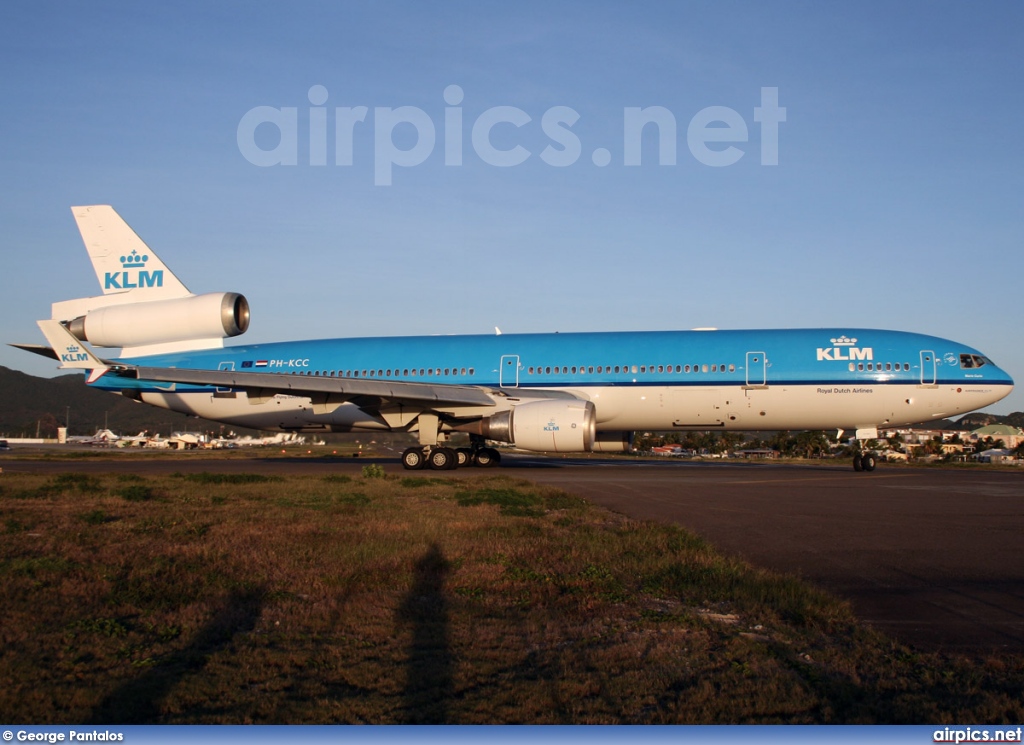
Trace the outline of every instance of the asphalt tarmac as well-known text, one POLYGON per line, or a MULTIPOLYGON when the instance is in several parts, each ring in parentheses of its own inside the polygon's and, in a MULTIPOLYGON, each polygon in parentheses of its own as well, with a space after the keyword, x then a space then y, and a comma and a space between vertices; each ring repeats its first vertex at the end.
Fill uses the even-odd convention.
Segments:
MULTIPOLYGON (((720 549, 767 568, 795 574, 850 601, 858 617, 894 637, 919 649, 987 653, 1024 650, 1024 474, 978 470, 946 470, 880 466, 874 473, 858 473, 840 466, 635 461, 507 456, 501 468, 511 475, 558 487, 633 518, 673 522, 695 531, 720 549)), ((395 460, 286 458, 210 460, 195 452, 167 460, 147 460, 128 455, 116 460, 43 461, 0 459, 4 471, 169 473, 181 471, 292 473, 358 472, 368 462, 381 462, 388 471, 404 473, 395 460)), ((480 472, 467 469, 448 473, 454 476, 480 472)))

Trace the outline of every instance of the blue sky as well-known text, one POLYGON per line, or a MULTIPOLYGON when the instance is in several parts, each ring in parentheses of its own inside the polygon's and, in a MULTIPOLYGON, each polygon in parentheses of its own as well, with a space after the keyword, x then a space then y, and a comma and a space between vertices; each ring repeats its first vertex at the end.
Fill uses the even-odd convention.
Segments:
MULTIPOLYGON (((33 321, 49 316, 49 302, 99 293, 68 207, 111 203, 195 292, 240 291, 254 308, 248 342, 333 336, 513 332, 818 326, 899 328, 953 338, 981 349, 1021 382, 1024 366, 1019 304, 1024 264, 1024 139, 1016 133, 1024 119, 1024 6, 1018 3, 869 2, 487 3, 68 3, 14 1, 0 6, 0 162, 3 341, 43 341, 33 321), (239 122, 260 106, 297 109, 296 165, 254 166, 239 146, 239 122), (728 107, 742 120, 748 134, 733 165, 709 167, 690 151, 687 127, 707 107, 728 107), (382 139, 375 108, 416 107, 435 129, 436 142, 417 166, 394 166, 391 186, 374 183, 381 147, 408 150, 417 144, 415 125, 401 123, 382 139), (625 165, 624 110, 660 106, 676 121, 676 163, 660 166, 656 127, 644 129, 640 165, 625 165), (529 123, 494 125, 489 140, 498 151, 524 147, 530 156, 518 166, 485 163, 471 142, 474 123, 500 105, 524 111, 529 123), (554 143, 541 121, 556 106, 579 114, 569 130, 582 151, 570 166, 549 165, 540 154, 554 143), (776 88, 787 119, 778 126, 778 166, 761 165, 762 127, 754 118, 765 88, 776 88), (327 166, 310 165, 310 88, 326 89, 327 166), (446 87, 461 87, 462 166, 445 165, 446 87), (359 106, 369 111, 352 131, 353 165, 335 164, 335 108, 359 106), (611 158, 602 168, 592 156, 601 147, 611 158)), ((3 346, 0 364, 38 375, 55 374, 52 363, 3 346)), ((278 129, 263 123, 250 138, 259 148, 274 150, 278 129)), ((998 413, 1024 410, 1022 391, 991 408, 998 413)))

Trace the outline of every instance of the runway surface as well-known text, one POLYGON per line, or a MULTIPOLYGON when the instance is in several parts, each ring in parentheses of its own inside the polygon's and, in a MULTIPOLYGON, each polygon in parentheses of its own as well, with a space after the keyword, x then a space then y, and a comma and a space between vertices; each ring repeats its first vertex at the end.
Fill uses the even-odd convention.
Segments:
MULTIPOLYGON (((505 459, 503 473, 558 487, 633 518, 673 522, 691 529, 727 553, 738 555, 754 564, 800 576, 850 601, 859 618, 917 648, 984 653, 1003 650, 1024 651, 1024 473, 891 468, 863 474, 835 466, 588 460, 512 456, 505 459)), ((170 460, 144 460, 130 456, 110 461, 18 461, 5 457, 0 462, 5 471, 170 473, 182 471, 293 473, 356 473, 368 462, 381 462, 389 472, 404 473, 396 461, 295 459, 209 460, 195 453, 170 460)), ((469 469, 445 473, 454 476, 481 473, 469 469)))

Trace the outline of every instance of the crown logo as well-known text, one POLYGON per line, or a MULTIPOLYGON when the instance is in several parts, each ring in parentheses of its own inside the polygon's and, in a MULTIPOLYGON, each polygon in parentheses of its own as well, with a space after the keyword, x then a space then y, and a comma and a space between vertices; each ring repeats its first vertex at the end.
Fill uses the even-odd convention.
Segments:
POLYGON ((854 346, 857 342, 857 338, 849 338, 844 335, 837 338, 832 338, 831 341, 833 345, 838 346, 854 346))
POLYGON ((76 345, 72 344, 65 349, 68 354, 74 354, 80 351, 80 347, 76 345))
POLYGON ((134 248, 129 255, 120 257, 120 261, 124 269, 135 268, 140 268, 145 266, 149 259, 148 255, 140 255, 134 248))

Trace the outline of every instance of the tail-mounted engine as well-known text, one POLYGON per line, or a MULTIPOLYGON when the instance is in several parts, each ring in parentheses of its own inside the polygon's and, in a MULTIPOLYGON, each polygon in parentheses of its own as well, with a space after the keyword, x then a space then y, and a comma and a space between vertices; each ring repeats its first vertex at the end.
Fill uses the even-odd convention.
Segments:
POLYGON ((249 305, 245 297, 237 293, 210 293, 181 298, 122 304, 97 308, 68 322, 68 330, 79 339, 101 347, 137 348, 179 342, 199 342, 217 340, 240 335, 248 329, 250 318, 249 305))

